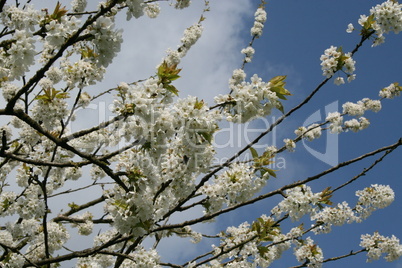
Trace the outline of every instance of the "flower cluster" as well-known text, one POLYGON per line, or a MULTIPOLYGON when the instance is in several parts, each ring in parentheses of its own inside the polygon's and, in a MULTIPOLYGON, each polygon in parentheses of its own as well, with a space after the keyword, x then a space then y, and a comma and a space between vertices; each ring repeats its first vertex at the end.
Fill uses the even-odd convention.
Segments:
MULTIPOLYGON (((337 71, 341 70, 346 73, 348 82, 350 82, 355 79, 356 75, 352 73, 355 71, 355 62, 352 58, 351 53, 344 53, 341 48, 339 48, 332 46, 325 50, 323 55, 320 57, 323 74, 325 76, 328 78, 332 77, 337 71)), ((339 77, 334 80, 335 84, 339 85, 344 83, 343 77, 339 77)))
POLYGON ((246 62, 251 62, 252 59, 255 52, 254 48, 250 46, 248 46, 248 47, 241 50, 241 53, 246 55, 244 60, 246 62))
POLYGON ((87 54, 93 62, 94 61, 100 70, 101 74, 103 71, 102 67, 107 67, 120 50, 122 41, 122 31, 113 29, 115 25, 112 18, 106 17, 99 17, 93 25, 93 26, 88 33, 94 37, 91 42, 95 49, 93 53, 88 47, 82 50, 88 52, 87 54))
MULTIPOLYGON (((231 267, 267 267, 271 265, 273 261, 280 258, 282 252, 290 248, 291 244, 286 235, 280 233, 280 228, 272 226, 275 221, 271 218, 263 215, 255 221, 251 226, 249 223, 245 222, 236 227, 228 227, 225 233, 221 232, 221 243, 219 247, 212 245, 214 249, 214 254, 219 256, 217 259, 210 262, 213 267, 218 267, 221 261, 227 258, 233 258, 234 260, 231 267), (277 244, 265 247, 261 242, 265 242, 266 241, 271 241, 277 244)), ((201 266, 204 267, 211 267, 209 266, 201 266)))
POLYGON ((12 81, 19 78, 24 75, 24 73, 28 71, 30 66, 34 65, 34 57, 36 53, 34 45, 35 41, 31 32, 24 30, 15 30, 11 41, 9 46, 4 46, 0 47, 0 60, 2 63, 0 70, 0 81, 5 80, 12 81))
POLYGON ((343 119, 342 115, 338 112, 334 112, 332 113, 328 113, 327 118, 326 116, 326 121, 329 121, 330 123, 329 128, 331 133, 341 133, 343 130, 342 123, 343 125, 343 119))
POLYGON ((165 61, 170 65, 175 65, 179 64, 181 60, 198 40, 201 36, 203 31, 203 26, 199 23, 198 23, 191 26, 184 31, 184 35, 181 39, 181 41, 182 45, 176 50, 174 50, 168 49, 167 54, 169 54, 165 57, 164 61, 165 61))
POLYGON ((31 32, 35 32, 35 26, 40 22, 41 18, 41 12, 35 9, 32 5, 28 4, 24 6, 24 8, 6 4, 3 9, 0 15, 1 20, 2 24, 12 30, 26 30, 31 32))
POLYGON ((339 226, 343 225, 346 223, 350 224, 351 223, 360 221, 360 219, 355 213, 352 208, 349 207, 348 203, 345 201, 332 207, 328 206, 324 207, 323 209, 316 213, 311 216, 311 220, 321 223, 318 227, 314 229, 314 233, 330 233, 332 225, 339 226))
MULTIPOLYGON (((62 248, 63 246, 68 240, 70 236, 66 229, 63 225, 52 222, 47 223, 48 243, 47 242, 49 252, 52 253, 62 248)), ((43 231, 37 230, 36 235, 32 238, 31 245, 27 248, 27 252, 26 256, 32 260, 37 260, 41 258, 45 257, 45 246, 43 242, 44 240, 44 235, 43 231)))
POLYGON ((144 0, 127 0, 129 1, 125 1, 125 3, 128 9, 127 10, 127 15, 126 19, 129 20, 133 17, 136 18, 142 17, 144 13, 144 9, 146 5, 144 2, 144 0))
POLYGON ((255 15, 254 13, 255 19, 253 27, 251 29, 251 35, 256 37, 257 38, 261 36, 263 31, 264 25, 265 22, 267 18, 267 14, 263 7, 259 7, 255 13, 255 15))
POLYGON ((314 241, 309 237, 307 237, 306 240, 302 240, 298 243, 298 247, 295 248, 295 252, 294 253, 296 257, 299 262, 307 262, 307 267, 319 268, 322 267, 323 255, 323 253, 320 247, 316 244, 314 244, 314 241))
POLYGON ((400 85, 397 83, 392 83, 387 87, 383 88, 379 93, 379 95, 381 98, 385 98, 392 99, 395 97, 400 96, 402 90, 402 86, 398 86, 400 85))
POLYGON ((93 217, 92 213, 88 212, 86 212, 77 219, 84 220, 84 223, 80 223, 72 224, 72 227, 78 227, 78 233, 81 235, 87 236, 91 234, 93 229, 93 225, 92 218, 93 217))
POLYGON ((402 256, 402 246, 399 242, 399 239, 393 235, 390 237, 385 237, 381 235, 376 231, 373 235, 367 234, 361 236, 361 241, 360 246, 364 248, 368 251, 366 256, 368 257, 367 262, 371 262, 373 260, 378 260, 382 254, 386 254, 384 259, 388 261, 394 261, 398 259, 402 256))
POLYGON ((75 12, 83 12, 85 9, 87 5, 87 0, 74 0, 71 2, 72 10, 75 12))
POLYGON ((353 132, 357 132, 362 130, 366 128, 370 125, 370 123, 368 119, 364 117, 360 117, 359 120, 355 119, 352 119, 344 122, 344 128, 347 132, 347 130, 352 130, 353 132))
POLYGON ((270 211, 277 216, 275 217, 279 217, 283 214, 288 213, 292 221, 296 221, 300 219, 304 215, 311 213, 315 210, 315 206, 321 199, 321 193, 313 193, 310 187, 306 185, 300 185, 302 186, 295 187, 286 191, 286 198, 280 202, 280 203, 270 211))
POLYGON ((384 42, 385 38, 384 35, 392 31, 397 34, 402 30, 402 4, 400 4, 396 1, 391 0, 387 0, 381 4, 379 4, 374 7, 370 9, 370 16, 361 15, 358 22, 363 28, 362 32, 368 31, 372 30, 375 31, 376 37, 373 46, 376 46, 384 42))
POLYGON ((353 116, 360 116, 364 114, 367 110, 370 110, 374 112, 377 112, 381 110, 381 102, 378 100, 373 100, 366 98, 365 98, 356 103, 348 102, 342 105, 343 111, 343 113, 353 116))
POLYGON ((286 149, 290 152, 293 152, 296 147, 296 143, 291 139, 284 139, 283 141, 285 144, 286 149))
MULTIPOLYGON (((223 110, 227 120, 231 122, 244 123, 260 117, 266 116, 270 114, 273 108, 280 108, 282 107, 277 95, 272 89, 274 83, 268 82, 269 83, 263 82, 261 78, 254 74, 251 78, 251 82, 243 82, 236 84, 231 84, 230 86, 233 92, 231 94, 215 96, 215 102, 223 106, 223 110)), ((236 83, 239 81, 234 77, 245 77, 243 76, 239 76, 234 74, 231 81, 236 83)))
POLYGON ((245 164, 233 164, 230 168, 223 173, 215 177, 215 178, 211 183, 207 183, 199 190, 209 198, 206 213, 214 212, 222 208, 223 203, 229 206, 246 201, 262 188, 266 182, 266 178, 255 177, 253 168, 245 164))
POLYGON ((159 15, 160 11, 160 8, 158 4, 156 3, 149 3, 145 6, 144 10, 145 14, 150 18, 155 18, 159 15))
POLYGON ((296 131, 295 129, 295 134, 304 138, 310 141, 311 141, 320 137, 321 135, 321 127, 317 124, 313 124, 307 127, 299 127, 296 131))
POLYGON ((373 211, 389 206, 394 200, 395 196, 394 192, 390 186, 386 185, 381 185, 375 184, 360 191, 357 191, 355 195, 359 197, 356 210, 360 215, 364 220, 371 215, 373 211))

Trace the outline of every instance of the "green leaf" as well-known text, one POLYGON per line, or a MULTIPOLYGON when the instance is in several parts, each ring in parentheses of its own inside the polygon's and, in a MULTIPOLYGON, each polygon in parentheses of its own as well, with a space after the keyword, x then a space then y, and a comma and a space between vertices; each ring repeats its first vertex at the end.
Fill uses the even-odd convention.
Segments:
POLYGON ((275 174, 274 170, 268 168, 264 168, 264 171, 268 172, 270 176, 274 177, 275 179, 276 177, 276 172, 275 174))
POLYGON ((257 151, 252 147, 249 148, 251 152, 253 158, 258 158, 259 157, 257 151))
POLYGON ((278 102, 276 108, 281 112, 284 114, 284 108, 281 102, 278 102))
POLYGON ((77 210, 79 207, 79 205, 78 205, 73 202, 72 203, 68 203, 68 206, 73 210, 77 210))
POLYGON ((276 76, 269 81, 271 85, 270 89, 271 91, 276 93, 277 97, 281 99, 286 100, 286 97, 284 96, 291 95, 292 95, 288 90, 283 87, 287 84, 286 83, 284 80, 285 80, 287 76, 276 76))
POLYGON ((211 133, 205 132, 198 132, 198 134, 204 138, 204 140, 208 141, 210 144, 212 141, 213 135, 211 133))
POLYGON ((260 256, 265 259, 268 257, 264 255, 268 252, 269 252, 269 249, 267 247, 261 246, 257 246, 257 250, 258 250, 260 256))
POLYGON ((199 99, 197 99, 194 105, 194 109, 196 109, 200 110, 204 105, 204 101, 203 100, 199 101, 197 100, 199 99))
POLYGON ((45 103, 49 103, 56 99, 64 99, 69 97, 69 95, 67 92, 63 92, 59 90, 53 88, 51 89, 44 89, 44 94, 40 95, 38 95, 35 99, 39 100, 43 100, 45 103))
POLYGON ((172 85, 164 85, 164 86, 168 91, 177 96, 178 96, 178 94, 179 90, 175 89, 177 88, 172 85))

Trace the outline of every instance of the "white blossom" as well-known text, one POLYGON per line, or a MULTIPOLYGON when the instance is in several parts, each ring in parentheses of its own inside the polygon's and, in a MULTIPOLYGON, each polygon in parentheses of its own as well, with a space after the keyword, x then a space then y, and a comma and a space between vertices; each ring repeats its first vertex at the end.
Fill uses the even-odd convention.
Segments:
POLYGON ((390 205, 394 201, 395 195, 393 190, 387 185, 382 185, 374 184, 370 186, 372 187, 368 187, 361 191, 357 191, 356 194, 359 198, 356 208, 357 211, 361 216, 364 219, 371 215, 373 211, 378 210, 376 209, 384 208, 390 205))
POLYGON ((381 98, 385 98, 392 99, 397 96, 400 96, 402 89, 402 87, 397 83, 392 83, 387 87, 383 88, 379 93, 379 95, 381 98))
MULTIPOLYGON (((328 78, 332 77, 338 70, 343 70, 347 74, 348 78, 348 82, 352 81, 356 76, 352 73, 355 71, 355 62, 352 58, 352 53, 344 53, 341 48, 339 48, 332 46, 325 50, 323 55, 320 57, 323 74, 325 76, 328 78)), ((344 83, 344 79, 341 77, 335 78, 335 84, 339 85, 344 83)))
POLYGON ((294 221, 299 220, 303 215, 311 213, 315 210, 314 206, 320 199, 320 193, 313 194, 310 187, 305 185, 301 185, 288 190, 286 190, 286 198, 283 200, 275 207, 270 211, 278 217, 279 217, 283 214, 289 213, 289 217, 294 221))
POLYGON ((264 26, 265 20, 266 22, 267 16, 266 11, 261 7, 259 7, 255 13, 255 15, 254 13, 255 19, 253 27, 251 29, 251 35, 257 37, 257 38, 261 36, 264 26))
POLYGON ((352 33, 354 31, 354 27, 352 23, 350 23, 349 22, 348 27, 346 31, 348 33, 352 33))
POLYGON ((367 262, 371 262, 373 260, 378 260, 382 254, 385 254, 384 259, 387 261, 394 261, 398 259, 402 256, 402 246, 399 242, 399 239, 393 235, 390 237, 385 237, 381 235, 376 231, 373 235, 367 234, 361 236, 361 241, 360 246, 364 248, 368 251, 366 256, 368 257, 367 262))
POLYGON ((295 132, 296 135, 301 136, 306 139, 310 141, 311 141, 320 137, 321 135, 321 127, 317 124, 313 124, 309 126, 307 127, 309 128, 303 127, 299 127, 295 132))
POLYGON ((322 267, 322 262, 324 259, 323 257, 323 253, 320 247, 316 244, 314 244, 314 241, 309 237, 308 237, 303 241, 298 243, 298 247, 296 247, 294 253, 296 257, 299 262, 303 262, 307 261, 307 267, 311 267, 318 268, 322 267))
POLYGON ((289 152, 293 152, 296 147, 296 143, 293 140, 289 139, 284 139, 283 141, 285 144, 286 148, 289 152))
POLYGON ((235 71, 231 80, 230 81, 230 87, 232 90, 232 94, 215 96, 215 102, 223 106, 224 115, 226 116, 226 120, 238 123, 244 123, 252 120, 256 118, 262 117, 270 114, 273 108, 277 108, 280 107, 280 103, 276 94, 271 90, 272 84, 269 82, 263 82, 261 78, 254 74, 250 82, 240 82, 244 77, 244 72, 240 71, 235 71))
POLYGON ((329 128, 331 133, 339 133, 343 131, 342 125, 343 123, 343 118, 339 112, 335 112, 331 113, 328 113, 326 120, 330 122, 329 128))

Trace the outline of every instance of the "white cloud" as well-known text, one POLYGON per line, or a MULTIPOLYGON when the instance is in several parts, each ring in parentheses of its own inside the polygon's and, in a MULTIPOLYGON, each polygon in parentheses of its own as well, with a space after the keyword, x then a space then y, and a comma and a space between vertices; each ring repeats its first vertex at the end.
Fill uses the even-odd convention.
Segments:
MULTIPOLYGON (((179 67, 183 69, 181 73, 182 78, 174 82, 180 92, 180 96, 195 95, 211 103, 212 99, 218 92, 223 93, 228 91, 227 82, 231 75, 233 69, 240 67, 242 59, 240 49, 248 44, 240 38, 240 33, 248 30, 244 24, 245 15, 252 18, 254 11, 251 7, 251 1, 242 1, 241 6, 237 1, 225 0, 211 1, 211 11, 205 14, 206 19, 203 23, 204 29, 203 35, 196 45, 192 48, 182 62, 179 67)), ((166 54, 167 48, 176 49, 180 43, 181 38, 185 29, 198 21, 204 8, 203 1, 192 1, 194 2, 188 9, 176 10, 165 3, 161 3, 161 14, 155 20, 144 17, 126 22, 125 14, 121 14, 117 22, 118 26, 124 26, 122 51, 110 67, 105 80, 106 86, 112 87, 122 81, 130 82, 146 78, 155 73, 155 68, 166 54)))

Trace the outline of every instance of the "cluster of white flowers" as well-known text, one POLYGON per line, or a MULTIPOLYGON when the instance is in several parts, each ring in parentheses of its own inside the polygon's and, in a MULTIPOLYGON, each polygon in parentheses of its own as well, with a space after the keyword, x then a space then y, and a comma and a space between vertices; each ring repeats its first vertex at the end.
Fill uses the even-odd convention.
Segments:
POLYGON ((370 123, 368 119, 364 117, 360 117, 359 120, 355 119, 352 119, 344 122, 344 128, 346 131, 351 130, 354 132, 357 132, 362 130, 366 128, 370 125, 370 123))
POLYGON ((271 211, 275 216, 279 218, 283 214, 288 213, 292 221, 296 221, 300 219, 304 215, 314 212, 316 204, 320 201, 321 197, 321 193, 313 193, 310 187, 306 185, 300 185, 302 186, 295 187, 286 191, 286 198, 280 202, 277 206, 274 207, 271 211))
POLYGON ((78 219, 82 219, 86 221, 83 223, 76 223, 72 224, 72 227, 78 227, 78 233, 81 235, 87 236, 91 234, 93 229, 93 224, 92 217, 93 217, 92 213, 91 213, 87 211, 82 215, 79 217, 76 218, 78 219))
POLYGON ((18 91, 19 89, 19 87, 11 83, 6 83, 8 82, 1 84, 2 93, 5 100, 8 101, 13 98, 18 91))
POLYGON ((68 18, 64 16, 57 20, 51 20, 46 26, 46 35, 45 39, 46 43, 45 44, 49 51, 60 47, 69 36, 77 30, 78 30, 80 23, 81 22, 74 17, 68 18))
POLYGON ((264 187, 267 179, 256 176, 253 168, 248 165, 243 163, 231 165, 229 169, 214 178, 210 183, 207 183, 199 190, 208 197, 209 197, 207 210, 206 213, 214 212, 222 208, 222 206, 225 202, 227 206, 230 206, 247 200, 264 187))
POLYGON ((251 29, 251 35, 257 37, 257 38, 261 36, 263 31, 264 25, 265 22, 267 18, 267 14, 263 7, 259 7, 255 13, 254 15, 255 17, 254 25, 253 26, 251 29))
POLYGON ((384 258, 387 261, 394 261, 399 259, 402 255, 402 246, 399 242, 399 239, 392 235, 391 237, 387 237, 380 235, 377 231, 373 235, 367 234, 361 236, 361 241, 360 246, 364 248, 368 251, 366 256, 368 257, 367 262, 371 262, 373 260, 378 260, 382 254, 386 254, 384 258))
POLYGON ((74 0, 71 2, 72 10, 75 12, 83 12, 85 9, 87 5, 87 0, 74 0))
POLYGON ((113 110, 118 114, 126 115, 126 120, 118 126, 122 131, 118 134, 130 141, 135 138, 143 141, 142 149, 126 151, 119 156, 116 170, 127 172, 126 184, 132 188, 132 192, 127 194, 117 187, 111 190, 107 203, 106 209, 113 219, 115 228, 120 232, 129 232, 134 228, 139 235, 153 222, 158 220, 190 192, 194 190, 196 176, 201 172, 205 172, 210 165, 215 153, 212 145, 213 133, 218 130, 217 120, 221 117, 218 110, 210 110, 203 101, 191 96, 179 100, 172 105, 172 92, 168 91, 157 79, 151 78, 143 83, 130 86, 122 83, 118 88, 120 98, 115 100, 113 110))
POLYGON ((269 156, 273 156, 277 153, 278 149, 277 150, 276 146, 272 145, 273 146, 268 146, 265 150, 265 151, 269 156))
POLYGON ((364 98, 356 103, 347 102, 342 105, 343 109, 343 113, 352 116, 359 116, 359 119, 353 119, 343 122, 343 115, 338 112, 328 113, 326 120, 330 123, 329 128, 332 133, 342 133, 340 132, 351 130, 355 132, 362 130, 368 127, 370 123, 368 119, 362 116, 366 111, 370 110, 374 112, 377 112, 381 110, 381 100, 372 100, 368 98, 364 98))
POLYGON ((362 116, 365 112, 366 111, 365 106, 360 102, 356 103, 348 102, 347 102, 342 105, 343 111, 343 113, 353 116, 362 116))
POLYGON ((184 31, 184 34, 181 40, 182 45, 176 50, 168 49, 167 51, 167 55, 164 59, 168 64, 169 65, 175 65, 179 64, 181 60, 187 53, 190 49, 198 40, 201 36, 203 31, 203 29, 202 25, 198 23, 191 26, 184 31))
MULTIPOLYGON (((271 266, 272 262, 280 258, 282 253, 290 248, 291 244, 290 240, 284 241, 287 239, 286 235, 281 234, 279 228, 272 227, 272 229, 267 230, 266 239, 269 236, 273 243, 278 243, 275 245, 268 245, 263 252, 258 249, 263 247, 258 238, 257 238, 259 234, 255 231, 249 223, 245 222, 236 227, 232 226, 227 228, 225 233, 221 233, 222 239, 219 247, 212 245, 215 255, 221 254, 217 259, 210 262, 210 265, 200 267, 219 267, 222 260, 229 258, 234 260, 229 267, 266 267, 271 266), (221 255, 222 251, 227 251, 229 252, 221 255), (275 235, 268 234, 271 230, 275 235), (240 247, 235 247, 242 244, 245 244, 240 247), (251 242, 244 243, 244 242, 249 240, 251 242), (228 250, 234 248, 232 251, 228 250)), ((272 218, 263 215, 258 219, 264 224, 268 222, 275 222, 272 218)))
POLYGON ((203 31, 203 27, 199 24, 195 24, 191 26, 184 31, 184 35, 181 39, 181 42, 186 49, 188 49, 197 42, 198 39, 200 38, 203 31))
POLYGON ((73 63, 67 62, 63 62, 63 71, 65 71, 65 79, 69 87, 73 88, 77 83, 80 88, 84 85, 92 85, 96 83, 96 81, 101 81, 105 72, 105 68, 103 66, 99 67, 93 63, 85 60, 79 60, 73 63))
POLYGON ((373 47, 383 43, 385 39, 384 34, 388 33, 392 31, 397 34, 402 30, 402 4, 400 4, 396 1, 392 0, 388 0, 370 9, 370 16, 361 15, 358 23, 362 26, 367 30, 374 30, 376 35, 375 42, 374 40, 373 47))
POLYGON ((122 35, 122 31, 114 29, 115 25, 112 18, 106 17, 99 17, 93 25, 93 26, 89 32, 89 34, 93 35, 94 37, 91 42, 95 48, 95 56, 93 60, 97 63, 100 73, 104 72, 102 67, 107 67, 120 50, 123 40, 122 35))
POLYGON ((144 10, 145 14, 150 18, 155 18, 159 15, 160 11, 160 7, 159 7, 158 3, 149 3, 145 6, 144 10))
POLYGON ((348 102, 342 105, 343 111, 343 113, 353 116, 360 116, 364 114, 367 110, 370 110, 374 112, 378 112, 381 108, 381 102, 378 100, 372 100, 368 98, 364 98, 356 103, 348 102))
POLYGON ((328 113, 327 118, 326 116, 326 121, 329 121, 330 123, 329 128, 331 133, 341 133, 343 130, 342 123, 343 125, 343 119, 342 115, 338 112, 334 112, 332 113, 328 113))
MULTIPOLYGON (((48 249, 51 254, 56 251, 62 248, 63 246, 68 240, 70 236, 65 227, 61 224, 52 222, 47 222, 48 244, 48 249)), ((38 260, 45 257, 45 244, 43 243, 44 239, 44 234, 42 230, 37 230, 37 232, 30 243, 31 245, 26 249, 27 253, 25 256, 31 260, 38 260)))
POLYGON ((299 262, 307 262, 307 267, 319 268, 322 267, 323 255, 322 249, 316 244, 314 244, 314 241, 309 237, 307 237, 306 240, 302 240, 301 242, 298 242, 298 247, 296 247, 294 253, 296 257, 299 262))
POLYGON ((320 210, 314 210, 311 215, 310 219, 319 223, 313 231, 316 233, 330 233, 332 225, 340 226, 346 223, 360 222, 366 219, 376 210, 389 206, 394 201, 394 191, 388 186, 374 184, 362 190, 356 191, 356 194, 359 198, 355 207, 351 208, 346 201, 334 206, 330 206, 320 207, 320 210))
MULTIPOLYGON (((348 82, 350 82, 355 79, 356 75, 352 73, 355 71, 355 62, 352 58, 351 53, 343 53, 341 48, 339 48, 332 46, 325 50, 323 55, 320 57, 323 74, 325 76, 328 78, 333 76, 337 71, 342 70, 347 74, 347 78, 348 82)), ((338 85, 343 84, 344 80, 343 77, 338 77, 333 81, 338 85)))
POLYGON ((30 69, 28 68, 34 64, 34 57, 36 53, 35 49, 33 36, 31 32, 24 30, 15 30, 13 35, 9 46, 2 46, 0 49, 0 60, 2 64, 0 72, 0 81, 6 79, 10 81, 17 79, 19 80, 22 75, 30 69))
POLYGON ((129 1, 124 1, 124 2, 128 8, 127 11, 127 15, 126 19, 129 20, 134 16, 134 18, 138 18, 144 15, 144 9, 146 5, 144 2, 144 0, 127 0, 129 1))
MULTIPOLYGON (((233 91, 231 94, 219 95, 215 98, 215 103, 223 105, 224 114, 229 122, 244 123, 260 117, 266 116, 270 114, 273 108, 277 108, 281 105, 276 94, 271 89, 272 84, 269 82, 263 82, 261 78, 254 74, 251 78, 251 82, 243 82, 236 84, 230 84, 233 91)), ((235 76, 235 72, 230 82, 238 82, 237 78, 244 77, 241 75, 235 76)))
POLYGON ((386 185, 381 185, 375 184, 360 191, 357 191, 355 195, 359 197, 356 207, 356 210, 360 215, 361 218, 365 219, 371 215, 373 211, 389 206, 394 200, 395 196, 394 192, 390 186, 386 185))
POLYGON ((192 237, 191 242, 195 244, 200 242, 202 239, 202 234, 194 231, 195 230, 192 230, 190 226, 184 226, 186 227, 175 229, 174 232, 180 237, 192 237))
POLYGON ((316 233, 330 233, 332 225, 339 226, 343 225, 346 223, 350 224, 351 223, 360 221, 360 217, 356 216, 352 208, 349 207, 348 203, 344 201, 344 202, 340 203, 335 206, 331 207, 328 206, 323 208, 323 209, 316 213, 311 216, 311 220, 322 223, 321 225, 313 230, 316 233))
POLYGON ((402 87, 397 83, 392 83, 387 87, 383 88, 379 93, 379 95, 381 98, 385 98, 392 99, 395 97, 400 96, 402 89, 402 87))
POLYGON ((296 143, 291 139, 284 139, 283 141, 285 144, 286 149, 290 152, 293 152, 296 147, 296 143))
POLYGON ((30 4, 24 5, 24 8, 5 4, 0 15, 2 24, 12 30, 26 30, 32 32, 36 31, 34 26, 40 22, 41 18, 41 12, 37 10, 30 4))
POLYGON ((244 60, 246 62, 251 62, 252 59, 255 52, 254 48, 250 46, 248 46, 248 47, 241 50, 241 53, 246 55, 244 60))
POLYGON ((296 131, 295 129, 295 133, 297 136, 301 136, 306 139, 310 141, 311 141, 320 137, 321 135, 321 127, 317 124, 313 124, 307 127, 299 127, 296 131))
POLYGON ((156 268, 161 267, 159 264, 160 260, 160 257, 155 249, 148 250, 148 251, 141 247, 142 248, 138 248, 135 252, 128 254, 132 258, 130 259, 125 259, 120 267, 125 268, 137 267, 142 268, 156 268))
POLYGON ((52 130, 59 127, 61 120, 65 118, 69 113, 68 105, 66 101, 62 99, 58 98, 54 98, 54 99, 50 101, 44 100, 38 100, 31 109, 32 113, 32 117, 36 120, 43 122, 44 127, 48 129, 48 130, 52 130))

